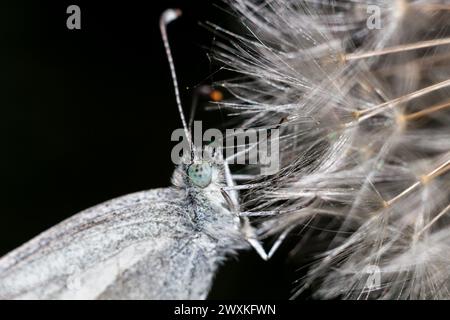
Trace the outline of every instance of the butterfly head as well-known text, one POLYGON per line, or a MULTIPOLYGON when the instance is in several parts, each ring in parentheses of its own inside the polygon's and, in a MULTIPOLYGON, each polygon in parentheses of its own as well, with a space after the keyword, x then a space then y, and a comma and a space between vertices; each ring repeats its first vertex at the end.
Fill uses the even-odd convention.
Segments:
POLYGON ((223 183, 223 175, 222 171, 223 167, 223 160, 220 152, 215 148, 207 146, 203 148, 203 152, 195 152, 189 157, 182 157, 184 158, 174 174, 173 181, 175 185, 180 186, 191 187, 197 189, 206 189, 209 187, 219 185, 223 183))

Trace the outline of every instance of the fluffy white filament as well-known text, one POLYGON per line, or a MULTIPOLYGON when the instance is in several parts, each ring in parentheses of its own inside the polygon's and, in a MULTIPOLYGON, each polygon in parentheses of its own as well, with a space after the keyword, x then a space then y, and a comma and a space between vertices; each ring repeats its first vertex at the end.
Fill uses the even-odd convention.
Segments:
POLYGON ((236 98, 222 104, 235 112, 242 127, 273 128, 278 123, 281 131, 280 151, 281 171, 268 179, 249 168, 247 173, 254 176, 243 205, 247 215, 262 215, 266 210, 269 217, 260 225, 261 236, 278 233, 297 223, 306 239, 308 232, 301 227, 307 223, 316 231, 308 243, 328 240, 326 251, 321 253, 299 285, 296 295, 308 287, 320 298, 381 299, 413 299, 450 298, 450 29, 450 5, 448 1, 362 0, 323 1, 319 0, 235 0, 229 2, 245 28, 239 35, 217 28, 215 29, 232 43, 220 44, 215 57, 241 76, 222 84, 236 98), (381 29, 368 29, 368 4, 379 7, 381 15, 381 29), (367 291, 367 269, 375 266, 380 272, 380 285, 367 291))

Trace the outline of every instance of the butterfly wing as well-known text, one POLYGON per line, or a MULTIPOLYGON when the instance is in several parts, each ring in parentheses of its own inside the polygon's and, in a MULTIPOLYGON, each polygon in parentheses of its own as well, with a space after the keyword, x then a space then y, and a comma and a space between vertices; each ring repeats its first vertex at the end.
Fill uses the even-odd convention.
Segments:
POLYGON ((84 211, 60 223, 7 255, 0 260, 0 299, 127 299, 202 298, 206 295, 212 275, 209 259, 202 248, 193 245, 192 226, 187 218, 186 207, 182 190, 167 188, 135 193, 114 199, 84 211), (194 261, 198 262, 199 268, 194 268, 194 261))

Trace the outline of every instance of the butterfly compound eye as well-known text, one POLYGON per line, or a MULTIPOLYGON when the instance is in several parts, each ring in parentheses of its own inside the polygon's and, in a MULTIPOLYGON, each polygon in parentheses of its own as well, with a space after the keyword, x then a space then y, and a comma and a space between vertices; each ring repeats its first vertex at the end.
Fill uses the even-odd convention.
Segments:
POLYGON ((206 187, 211 183, 212 175, 212 169, 210 164, 208 163, 201 163, 199 164, 193 164, 188 167, 187 172, 188 175, 191 181, 197 186, 201 188, 205 188, 206 187))

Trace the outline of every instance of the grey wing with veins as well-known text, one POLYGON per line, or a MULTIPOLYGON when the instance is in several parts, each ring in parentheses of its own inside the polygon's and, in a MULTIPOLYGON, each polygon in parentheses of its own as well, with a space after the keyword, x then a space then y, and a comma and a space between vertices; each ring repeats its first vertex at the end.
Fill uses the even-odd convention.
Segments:
POLYGON ((53 227, 0 259, 0 299, 197 299, 206 297, 212 278, 214 266, 214 247, 197 246, 195 230, 187 219, 183 190, 167 188, 140 192, 117 198, 83 211, 53 227))

